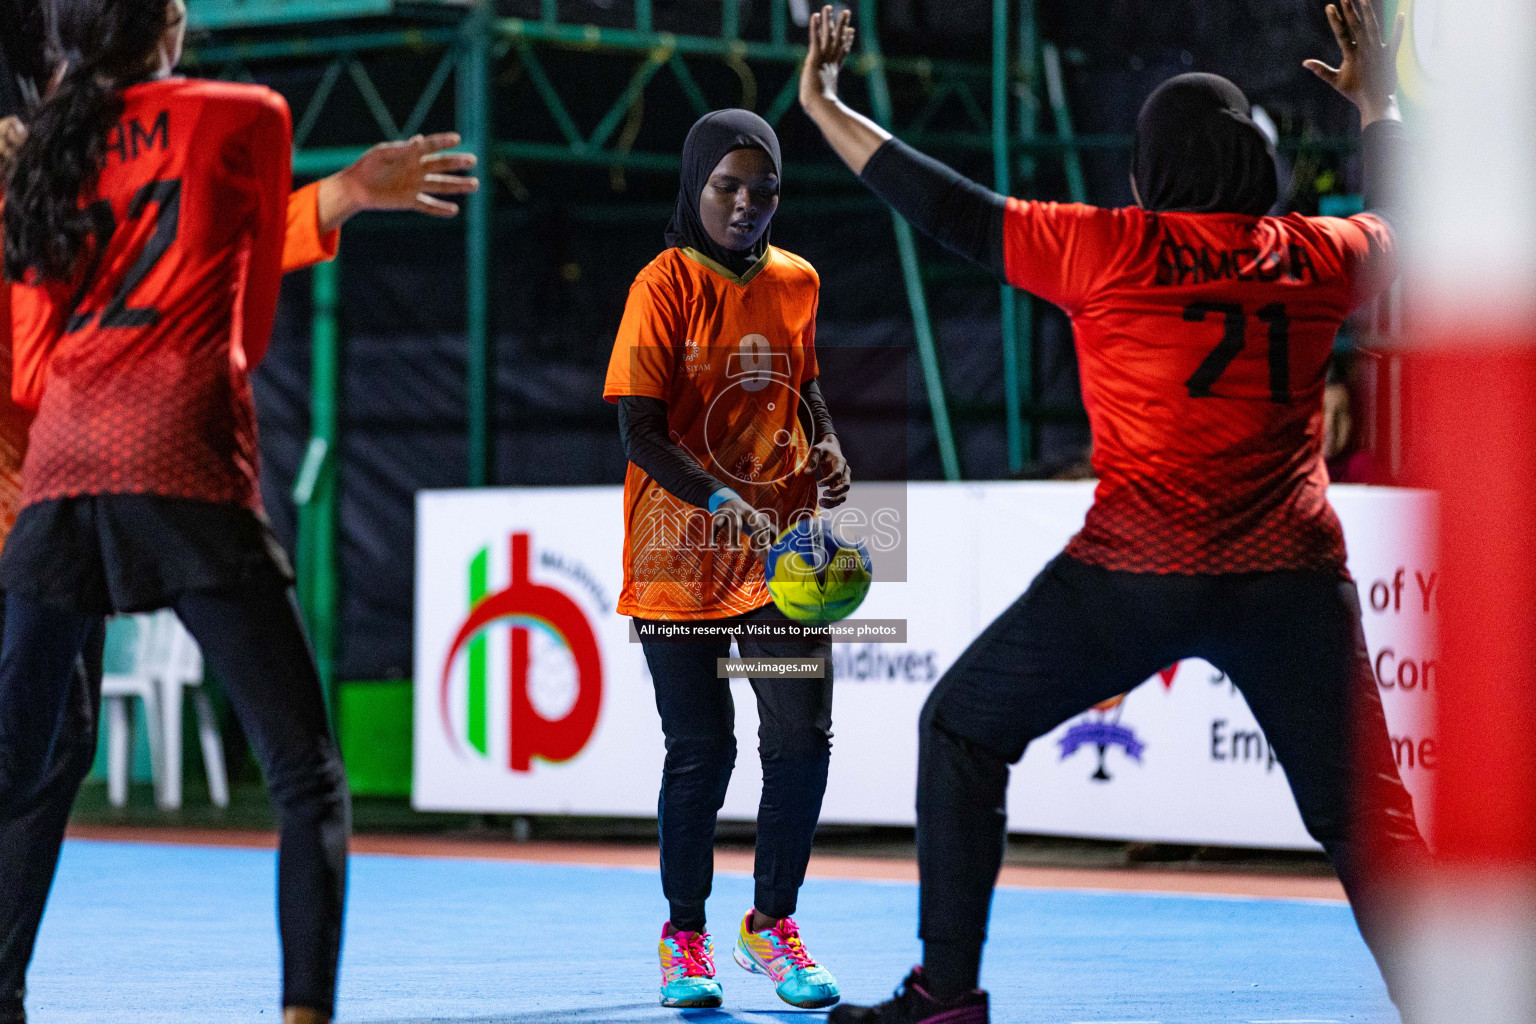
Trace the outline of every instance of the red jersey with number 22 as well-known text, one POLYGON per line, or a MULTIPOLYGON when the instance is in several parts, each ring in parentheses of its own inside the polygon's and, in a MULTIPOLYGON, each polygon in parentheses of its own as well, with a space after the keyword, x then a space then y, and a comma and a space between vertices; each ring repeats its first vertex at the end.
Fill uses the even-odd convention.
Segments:
POLYGON ((1321 457, 1323 396, 1327 363, 1338 328, 1358 304, 1383 290, 1393 277, 1393 243, 1387 222, 1369 213, 1347 219, 1152 212, 1008 200, 1005 248, 1009 281, 1061 307, 1072 319, 1084 399, 1091 423, 1098 488, 1084 526, 1065 549, 1072 558, 1113 570, 1155 573, 1212 574, 1278 570, 1346 571, 1341 524, 1326 499, 1327 473, 1321 457))
POLYGON ((266 87, 172 78, 132 86, 123 92, 123 115, 108 132, 105 164, 92 194, 81 198, 96 227, 75 282, 25 282, 14 287, 14 398, 22 407, 38 409, 23 470, 23 505, 82 494, 147 494, 260 507, 256 426, 249 376, 268 345, 279 287, 291 178, 291 129, 287 102, 266 87))

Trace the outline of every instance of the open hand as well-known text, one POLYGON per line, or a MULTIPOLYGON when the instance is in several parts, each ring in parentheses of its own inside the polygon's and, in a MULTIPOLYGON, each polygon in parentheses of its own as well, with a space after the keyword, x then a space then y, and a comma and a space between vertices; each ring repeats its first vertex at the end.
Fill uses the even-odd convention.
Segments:
POLYGON ((845 9, 835 16, 832 6, 827 5, 810 17, 808 52, 802 71, 799 87, 799 98, 803 108, 808 110, 820 100, 836 101, 838 78, 842 64, 852 51, 856 31, 851 24, 851 11, 845 9))
POLYGON ((457 215, 458 205, 437 197, 466 195, 478 191, 480 180, 462 173, 475 168, 476 158, 473 154, 446 152, 462 142, 458 133, 448 132, 375 145, 349 167, 322 182, 320 217, 321 233, 328 233, 356 213, 364 211, 412 210, 444 219, 457 215))
POLYGON ((840 443, 835 435, 828 435, 811 447, 808 460, 809 468, 816 474, 819 485, 826 490, 819 502, 820 507, 828 509, 837 507, 846 501, 851 482, 851 470, 840 449, 840 443))
POLYGON ((711 542, 718 545, 723 541, 731 548, 746 547, 754 557, 764 561, 771 546, 776 538, 773 519, 767 514, 755 509, 740 498, 733 498, 721 504, 714 516, 711 526, 711 542))
POLYGON ((1337 69, 1319 60, 1306 60, 1304 66, 1339 92, 1360 110, 1363 126, 1396 115, 1397 58, 1405 27, 1404 14, 1397 15, 1390 43, 1383 40, 1380 23, 1370 0, 1339 0, 1326 8, 1328 21, 1342 53, 1341 63, 1337 69))

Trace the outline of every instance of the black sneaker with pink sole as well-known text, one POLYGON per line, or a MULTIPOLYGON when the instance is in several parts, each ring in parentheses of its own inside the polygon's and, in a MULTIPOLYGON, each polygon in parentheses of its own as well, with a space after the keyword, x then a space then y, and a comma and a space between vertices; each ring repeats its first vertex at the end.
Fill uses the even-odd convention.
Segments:
POLYGON ((843 1004, 831 1011, 827 1024, 989 1024, 989 1005, 987 993, 978 989, 968 992, 952 1000, 940 1002, 929 993, 921 967, 916 967, 896 990, 892 999, 874 1006, 865 1007, 843 1004))

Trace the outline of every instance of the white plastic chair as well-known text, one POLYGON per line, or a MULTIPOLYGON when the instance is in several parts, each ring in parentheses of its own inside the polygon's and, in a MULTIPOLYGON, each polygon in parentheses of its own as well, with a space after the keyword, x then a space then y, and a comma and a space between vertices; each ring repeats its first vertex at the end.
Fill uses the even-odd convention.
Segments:
POLYGON ((124 630, 133 629, 131 640, 120 644, 109 641, 109 649, 128 648, 132 665, 126 670, 104 674, 102 693, 107 712, 109 801, 119 808, 127 803, 132 748, 132 702, 136 697, 144 707, 156 803, 162 810, 178 809, 182 803, 182 722, 185 691, 190 690, 197 719, 200 742, 212 803, 221 808, 229 804, 228 782, 221 741, 210 697, 202 683, 203 667, 200 650, 172 611, 162 611, 151 614, 116 618, 108 626, 115 642, 124 630))

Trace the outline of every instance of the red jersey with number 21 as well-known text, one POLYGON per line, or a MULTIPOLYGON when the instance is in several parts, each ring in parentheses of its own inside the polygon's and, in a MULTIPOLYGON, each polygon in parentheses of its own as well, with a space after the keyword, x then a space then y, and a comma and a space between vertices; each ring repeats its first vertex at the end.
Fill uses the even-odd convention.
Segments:
POLYGON ((108 132, 105 164, 93 193, 81 198, 96 227, 74 282, 24 282, 13 289, 14 362, 13 395, 20 406, 38 409, 23 470, 23 506, 55 498, 102 494, 148 494, 259 507, 256 425, 249 375, 267 350, 279 287, 291 177, 291 129, 287 102, 266 87, 172 78, 132 86, 123 92, 124 113, 108 132))
POLYGON ((1005 246, 1009 282, 1060 306, 1072 319, 1085 405, 1091 422, 1098 489, 1083 528, 1065 549, 1074 558, 1115 571, 1208 574, 1290 569, 1344 572, 1345 550, 1340 524, 1326 498, 1327 472, 1321 457, 1324 376, 1336 333, 1353 308, 1391 283, 1393 244, 1387 222, 1369 213, 1347 219, 1149 212, 1008 200, 1005 246))

